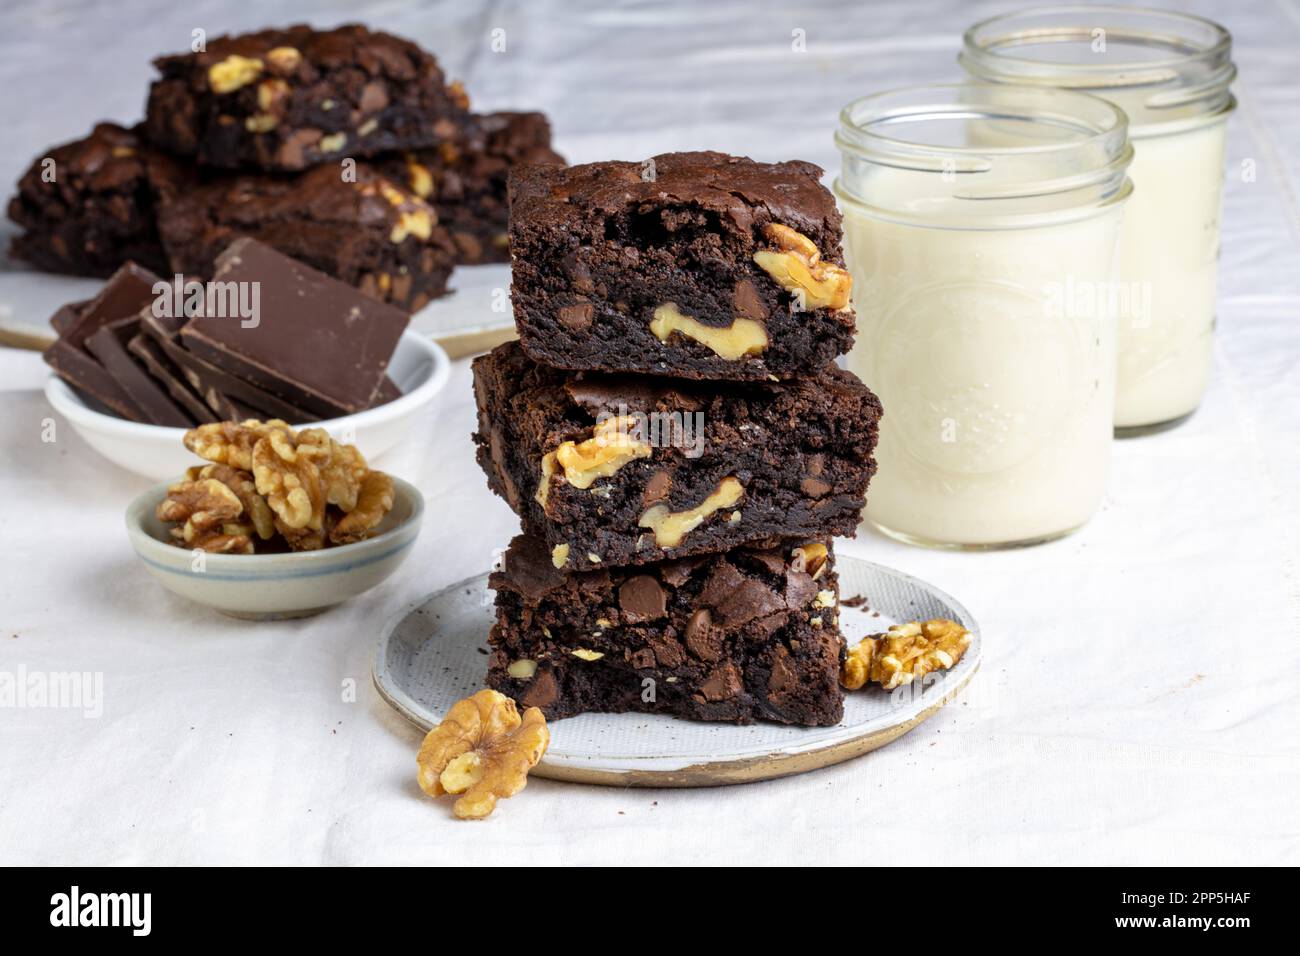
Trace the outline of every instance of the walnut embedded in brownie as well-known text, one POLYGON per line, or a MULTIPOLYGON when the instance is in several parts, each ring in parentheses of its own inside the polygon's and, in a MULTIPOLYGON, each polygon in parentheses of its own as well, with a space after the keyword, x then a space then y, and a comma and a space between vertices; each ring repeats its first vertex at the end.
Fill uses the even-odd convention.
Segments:
POLYGON ((150 139, 159 146, 213 167, 295 171, 347 156, 369 156, 388 151, 430 147, 456 136, 469 106, 459 85, 448 86, 435 58, 410 41, 351 24, 323 32, 297 24, 288 28, 210 39, 202 52, 159 57, 153 63, 162 75, 150 88, 146 121, 150 139))
POLYGON ((429 205, 363 164, 356 164, 345 179, 339 166, 324 166, 293 176, 250 174, 223 176, 183 189, 160 189, 158 225, 174 273, 204 279, 211 277, 216 257, 238 237, 251 237, 381 300, 412 312, 444 293, 454 265, 454 246, 429 205))
POLYGON ((513 257, 512 301, 521 343, 534 359, 556 367, 663 374, 689 378, 743 380, 786 379, 821 368, 853 345, 854 315, 848 303, 849 279, 841 253, 841 220, 832 196, 819 184, 821 169, 807 162, 761 163, 713 152, 663 154, 643 163, 609 162, 569 167, 534 165, 515 169, 510 184, 510 244, 513 257))
POLYGON ((838 630, 837 584, 829 541, 767 540, 726 553, 696 556, 632 568, 563 573, 552 567, 545 543, 533 536, 516 537, 489 583, 496 591, 496 623, 490 634, 488 685, 555 719, 589 711, 616 712, 637 711, 743 724, 761 719, 800 725, 834 725, 843 716, 839 672, 843 643, 838 630))
POLYGON ((52 148, 35 160, 18 182, 18 190, 8 204, 8 216, 27 231, 12 240, 11 254, 46 271, 101 277, 109 276, 128 260, 162 273, 167 265, 154 220, 154 198, 147 167, 152 152, 135 131, 110 123, 99 123, 87 137, 52 148))
POLYGON ((538 163, 563 165, 564 159, 551 148, 551 128, 544 114, 533 112, 501 112, 470 117, 462 141, 445 143, 435 150, 423 150, 375 161, 380 171, 430 202, 457 245, 458 263, 469 264, 509 261, 509 213, 507 187, 509 171, 516 166, 538 163))
POLYGON ((520 515, 525 529, 546 541, 557 566, 572 569, 644 563, 689 554, 723 550, 772 535, 817 537, 854 535, 875 463, 873 455, 881 409, 877 398, 853 374, 833 366, 786 383, 694 382, 686 380, 594 373, 567 373, 535 363, 512 341, 473 361, 473 371, 478 409, 477 456, 492 488, 520 515))

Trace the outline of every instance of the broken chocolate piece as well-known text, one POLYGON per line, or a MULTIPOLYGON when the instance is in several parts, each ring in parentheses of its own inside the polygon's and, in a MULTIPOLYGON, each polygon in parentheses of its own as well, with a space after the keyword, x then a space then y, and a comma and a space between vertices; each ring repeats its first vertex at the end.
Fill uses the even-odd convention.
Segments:
POLYGON ((134 316, 108 324, 86 339, 86 347, 142 412, 148 424, 188 428, 197 423, 169 396, 167 392, 129 352, 127 343, 139 334, 140 320, 134 316))
POLYGON ((116 414, 133 421, 146 422, 148 417, 126 391, 86 348, 86 341, 104 326, 135 315, 152 302, 158 277, 133 263, 127 263, 111 276, 97 296, 71 316, 61 309, 51 321, 62 326, 59 338, 45 351, 44 358, 53 371, 79 391, 85 393, 116 414))
POLYGON ((195 317, 180 331, 184 345, 202 358, 298 406, 324 416, 346 415, 371 407, 409 316, 258 242, 247 238, 234 241, 218 258, 214 282, 260 283, 260 318, 247 328, 240 319, 204 315, 195 317))

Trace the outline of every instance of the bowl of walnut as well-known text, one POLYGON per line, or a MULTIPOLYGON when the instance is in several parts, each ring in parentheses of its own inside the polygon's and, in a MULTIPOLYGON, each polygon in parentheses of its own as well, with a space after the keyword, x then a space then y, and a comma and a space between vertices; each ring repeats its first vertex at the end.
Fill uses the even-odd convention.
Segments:
POLYGON ((381 583, 406 559, 418 534, 424 509, 421 493, 410 483, 370 468, 356 447, 338 442, 322 428, 294 429, 280 421, 205 424, 184 434, 184 445, 202 460, 177 479, 154 487, 131 502, 126 515, 127 531, 135 551, 155 579, 171 592, 235 617, 262 621, 302 617, 324 611, 381 583))

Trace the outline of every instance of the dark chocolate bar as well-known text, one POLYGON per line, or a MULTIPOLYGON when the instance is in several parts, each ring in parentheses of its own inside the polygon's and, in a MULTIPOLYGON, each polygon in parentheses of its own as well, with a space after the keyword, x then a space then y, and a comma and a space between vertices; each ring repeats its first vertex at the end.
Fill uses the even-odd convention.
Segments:
POLYGON ((127 342, 128 351, 143 365, 148 372, 187 413, 196 423, 209 423, 219 421, 213 411, 187 382, 182 372, 166 355, 158 344, 140 331, 127 342))
POLYGON ((185 349, 181 343, 179 333, 186 320, 155 316, 146 310, 142 315, 142 331, 155 342, 179 369, 187 381, 214 412, 229 421, 227 413, 234 407, 257 412, 243 417, 279 418, 296 425, 319 420, 319 416, 298 407, 208 362, 185 349))
POLYGON ((149 424, 189 428, 197 423, 171 397, 167 392, 129 352, 127 343, 139 334, 140 322, 136 316, 114 322, 100 328, 86 340, 86 347, 138 407, 149 424))
POLYGON ((97 296, 82 307, 72 306, 59 310, 51 320, 61 335, 44 353, 44 358, 53 371, 79 391, 87 394, 114 413, 133 421, 147 421, 147 416, 127 392, 86 348, 86 341, 103 327, 115 321, 135 316, 154 300, 154 285, 160 281, 156 275, 132 263, 127 263, 111 276, 97 296), (73 316, 65 312, 70 308, 76 311, 73 316))
POLYGON ((218 258, 213 281, 225 283, 260 283, 260 315, 257 324, 246 328, 239 318, 198 315, 180 330, 184 346, 206 360, 298 406, 325 416, 347 415, 371 407, 395 349, 410 318, 405 312, 380 302, 253 239, 237 239, 218 258))

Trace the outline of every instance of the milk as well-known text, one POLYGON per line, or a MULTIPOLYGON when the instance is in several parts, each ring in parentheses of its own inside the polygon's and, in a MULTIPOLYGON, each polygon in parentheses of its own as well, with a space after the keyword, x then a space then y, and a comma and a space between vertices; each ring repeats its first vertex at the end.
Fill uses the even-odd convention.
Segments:
POLYGON ((1129 201, 1122 236, 1121 276, 1128 284, 1149 286, 1150 314, 1129 310, 1119 314, 1117 387, 1115 425, 1123 429, 1177 420, 1196 409, 1206 388, 1211 364, 1222 187, 1227 123, 1221 121, 1208 126, 1162 136, 1134 137, 1135 158, 1128 172, 1135 189, 1129 201))
POLYGON ((859 336, 848 365, 881 399, 884 415, 865 517, 887 533, 918 543, 980 547, 1027 543, 1065 534, 1085 523, 1100 503, 1105 488, 1114 411, 1116 323, 1106 295, 1113 289, 1122 207, 1111 207, 1082 220, 1024 229, 943 229, 868 216, 850 206, 845 209, 846 255, 854 281, 859 336))

